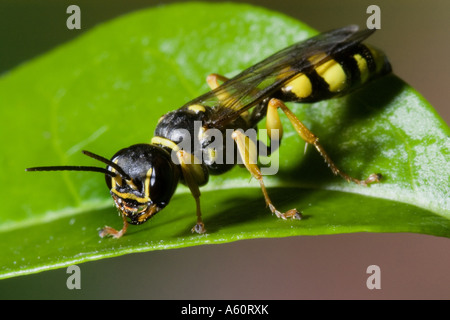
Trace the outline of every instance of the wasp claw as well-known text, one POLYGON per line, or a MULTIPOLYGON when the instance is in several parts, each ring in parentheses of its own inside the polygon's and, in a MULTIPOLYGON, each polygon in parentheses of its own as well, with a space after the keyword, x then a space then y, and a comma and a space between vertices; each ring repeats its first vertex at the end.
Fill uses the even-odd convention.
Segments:
POLYGON ((374 173, 370 175, 369 176, 366 180, 362 181, 362 185, 364 185, 366 186, 372 183, 376 183, 381 181, 382 177, 382 174, 378 173, 376 174, 374 173))
POLYGON ((197 232, 195 233, 202 234, 206 232, 206 230, 203 223, 197 223, 191 230, 192 233, 197 232))
POLYGON ((269 207, 271 209, 272 213, 276 215, 279 218, 285 220, 289 218, 300 220, 302 219, 302 216, 300 212, 296 209, 291 209, 283 213, 277 210, 274 206, 270 204, 269 207))

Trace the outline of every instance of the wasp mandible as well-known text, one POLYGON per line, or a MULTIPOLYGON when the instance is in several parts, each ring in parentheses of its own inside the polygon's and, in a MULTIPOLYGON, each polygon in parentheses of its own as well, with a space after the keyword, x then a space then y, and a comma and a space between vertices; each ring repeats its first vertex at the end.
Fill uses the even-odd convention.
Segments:
MULTIPOLYGON (((197 220, 191 232, 202 233, 206 231, 202 218, 199 188, 207 183, 210 175, 226 173, 235 163, 218 163, 214 161, 217 153, 216 146, 212 148, 211 138, 206 133, 208 129, 216 129, 224 135, 230 135, 245 167, 259 183, 267 206, 279 218, 301 219, 301 214, 296 208, 283 212, 278 211, 268 195, 258 163, 249 160, 256 158, 254 142, 242 132, 255 127, 265 117, 270 144, 281 140, 282 131, 278 110, 283 112, 301 138, 316 149, 331 169, 332 173, 357 184, 364 185, 380 181, 382 174, 372 174, 364 180, 353 178, 339 169, 333 162, 320 143, 318 139, 283 102, 315 102, 344 95, 391 71, 391 67, 385 55, 379 50, 362 42, 376 30, 360 30, 354 25, 326 32, 288 47, 276 53, 229 79, 213 73, 206 78, 211 90, 174 111, 167 113, 159 119, 151 143, 133 145, 117 152, 110 160, 84 150, 84 154, 106 164, 106 168, 85 166, 56 166, 28 168, 27 171, 89 171, 103 173, 112 198, 123 219, 123 226, 120 231, 107 226, 99 232, 101 237, 108 236, 119 238, 124 235, 129 224, 139 225, 145 222, 167 206, 179 182, 188 186, 195 200, 197 220), (178 147, 188 140, 192 147, 191 152, 178 147), (195 151, 200 151, 207 157, 199 162, 195 155, 195 151), (196 132, 194 126, 196 122, 201 124, 202 131, 196 132)), ((224 153, 227 146, 222 145, 224 153)))

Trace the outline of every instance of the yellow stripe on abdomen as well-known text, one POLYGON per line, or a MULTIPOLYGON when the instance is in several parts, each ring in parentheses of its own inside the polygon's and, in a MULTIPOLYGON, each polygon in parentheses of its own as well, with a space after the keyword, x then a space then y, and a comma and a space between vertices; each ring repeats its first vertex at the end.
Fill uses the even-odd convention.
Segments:
POLYGON ((359 54, 354 54, 353 57, 357 63, 357 64, 360 74, 361 83, 362 83, 366 82, 369 77, 369 71, 368 67, 367 60, 359 54))
POLYGON ((345 89, 347 84, 347 77, 345 72, 343 68, 339 63, 332 59, 320 65, 316 69, 317 74, 329 85, 329 91, 334 92, 339 92, 345 89))
POLYGON ((312 92, 312 85, 310 80, 305 74, 301 74, 285 85, 283 89, 284 92, 291 92, 297 96, 295 97, 302 98, 306 98, 310 96, 312 92))

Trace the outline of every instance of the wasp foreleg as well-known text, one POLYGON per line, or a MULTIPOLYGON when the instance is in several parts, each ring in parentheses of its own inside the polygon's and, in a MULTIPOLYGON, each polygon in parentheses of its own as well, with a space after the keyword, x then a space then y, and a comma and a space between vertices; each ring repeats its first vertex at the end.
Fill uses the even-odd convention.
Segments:
POLYGON ((111 236, 117 239, 123 236, 126 232, 128 227, 128 223, 126 219, 126 216, 122 213, 123 224, 123 228, 121 230, 117 230, 111 227, 107 226, 105 226, 101 231, 100 229, 99 236, 102 238, 106 236, 111 236))
POLYGON ((190 230, 200 234, 206 232, 202 218, 201 210, 200 205, 200 194, 199 185, 205 184, 208 178, 200 163, 197 161, 193 155, 183 150, 179 150, 176 154, 179 161, 184 179, 184 183, 188 186, 196 202, 196 206, 197 222, 195 226, 190 230))

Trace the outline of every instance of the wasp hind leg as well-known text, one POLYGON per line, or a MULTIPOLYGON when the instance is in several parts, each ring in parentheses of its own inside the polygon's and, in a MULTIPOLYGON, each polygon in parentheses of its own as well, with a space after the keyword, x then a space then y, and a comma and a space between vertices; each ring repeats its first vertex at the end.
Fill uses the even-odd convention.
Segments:
POLYGON ((273 204, 269 196, 263 180, 263 177, 260 169, 256 163, 257 155, 257 151, 255 143, 241 131, 237 130, 232 133, 232 137, 236 144, 242 160, 246 168, 251 174, 255 178, 257 179, 260 184, 261 189, 265 199, 266 204, 269 208, 273 214, 275 214, 278 218, 285 219, 289 218, 298 219, 302 219, 301 213, 296 209, 291 209, 283 213, 277 210, 273 204))
POLYGON ((273 98, 269 101, 268 110, 280 108, 284 112, 295 129, 300 136, 306 143, 314 146, 330 168, 334 175, 338 175, 340 176, 349 182, 353 182, 360 185, 366 186, 372 183, 381 181, 382 176, 378 173, 379 174, 372 173, 368 178, 364 180, 360 180, 352 177, 347 174, 339 169, 334 163, 326 152, 322 145, 319 143, 319 139, 307 128, 298 119, 286 105, 281 101, 277 99, 273 98))
POLYGON ((218 74, 213 73, 209 75, 208 74, 207 80, 206 78, 207 83, 212 90, 216 89, 219 85, 220 87, 220 82, 224 82, 230 79, 218 74))

